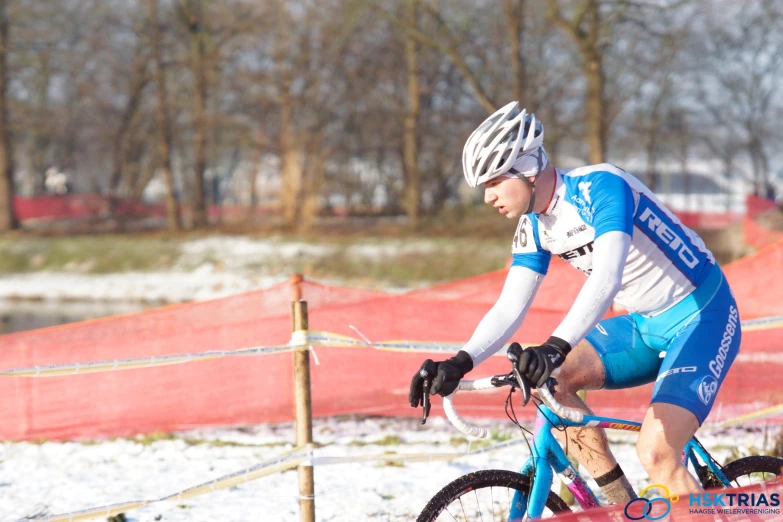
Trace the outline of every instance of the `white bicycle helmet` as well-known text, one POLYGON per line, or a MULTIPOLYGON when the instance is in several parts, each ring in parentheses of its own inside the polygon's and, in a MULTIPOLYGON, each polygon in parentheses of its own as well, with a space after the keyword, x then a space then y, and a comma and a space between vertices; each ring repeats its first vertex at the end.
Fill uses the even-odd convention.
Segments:
POLYGON ((484 121, 470 136, 465 145, 462 158, 464 175, 469 185, 475 187, 509 171, 520 156, 533 153, 543 144, 544 128, 541 122, 536 119, 534 114, 528 114, 524 109, 520 112, 517 101, 508 104, 497 111, 484 121))

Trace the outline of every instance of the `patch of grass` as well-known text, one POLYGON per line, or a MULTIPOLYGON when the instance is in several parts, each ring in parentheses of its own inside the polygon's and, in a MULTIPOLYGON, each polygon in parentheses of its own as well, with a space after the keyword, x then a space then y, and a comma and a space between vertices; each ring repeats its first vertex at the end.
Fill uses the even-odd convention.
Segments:
POLYGON ((18 236, 0 238, 0 251, 5 252, 0 258, 0 273, 22 273, 43 270, 88 273, 105 273, 152 270, 168 267, 179 255, 179 246, 182 240, 151 236, 109 235, 97 236, 68 236, 49 238, 18 236))
POLYGON ((403 443, 402 439, 398 436, 394 435, 388 435, 384 437, 384 438, 374 444, 384 446, 395 445, 399 445, 403 443))
POLYGON ((339 249, 334 255, 319 258, 294 267, 307 275, 317 278, 335 278, 367 284, 375 282, 383 282, 394 285, 400 285, 413 281, 440 282, 466 278, 503 268, 510 256, 510 243, 464 240, 460 240, 446 246, 415 252, 409 252, 391 256, 380 254, 375 258, 351 254, 348 248, 339 249))
POLYGON ((141 435, 129 440, 132 440, 144 446, 148 446, 155 443, 155 442, 169 440, 176 440, 179 438, 177 436, 171 433, 157 432, 141 435))
MULTIPOLYGON (((379 462, 378 467, 396 467, 401 468, 406 466, 401 460, 385 460, 379 462)), ((386 451, 383 455, 395 455, 398 453, 393 451, 386 451)))
POLYGON ((393 435, 388 435, 383 438, 379 440, 366 442, 364 441, 352 441, 347 445, 361 447, 370 445, 389 446, 394 446, 403 444, 402 440, 399 436, 393 435))
POLYGON ((464 445, 468 443, 468 439, 464 437, 458 436, 452 436, 450 440, 450 445, 453 446, 460 446, 464 445))
POLYGON ((495 443, 505 442, 512 439, 514 437, 510 433, 506 432, 502 432, 497 429, 491 430, 490 440, 495 443))
POLYGON ((277 447, 290 445, 286 442, 275 442, 259 444, 251 444, 232 441, 227 441, 216 439, 210 440, 186 438, 187 439, 183 439, 185 443, 191 446, 202 445, 206 445, 212 447, 277 447))

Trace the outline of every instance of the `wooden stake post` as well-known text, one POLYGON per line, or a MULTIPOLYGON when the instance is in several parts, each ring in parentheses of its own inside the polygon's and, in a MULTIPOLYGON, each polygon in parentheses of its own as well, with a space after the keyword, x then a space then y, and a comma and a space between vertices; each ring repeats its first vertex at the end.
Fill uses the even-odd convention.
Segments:
MULTIPOLYGON (((296 349, 293 353, 295 421, 296 446, 304 446, 312 443, 312 408, 310 382, 310 370, 309 349, 296 349)), ((314 481, 314 473, 313 466, 300 465, 298 469, 300 508, 300 522, 315 522, 314 481)), ((304 278, 299 274, 294 274, 290 278, 292 302, 292 327, 293 331, 308 329, 308 319, 307 302, 301 299, 301 289, 300 284, 304 278)))

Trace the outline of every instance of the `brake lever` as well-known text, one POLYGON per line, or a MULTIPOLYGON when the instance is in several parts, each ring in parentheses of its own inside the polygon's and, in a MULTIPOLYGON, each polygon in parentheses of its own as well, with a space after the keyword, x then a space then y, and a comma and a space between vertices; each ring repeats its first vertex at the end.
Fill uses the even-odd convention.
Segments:
POLYGON ((519 387, 522 393, 522 397, 523 401, 521 405, 526 406, 529 401, 531 397, 531 389, 528 379, 522 376, 514 364, 513 370, 515 377, 520 384, 519 387))
POLYGON ((512 363, 512 371, 522 393, 523 405, 524 407, 529 402, 531 395, 531 390, 529 381, 522 375, 520 373, 517 368, 516 363, 518 359, 517 355, 508 350, 507 357, 512 363))
POLYGON ((424 379, 423 384, 423 416, 420 422, 421 426, 425 424, 430 412, 431 405, 429 392, 431 383, 429 377, 429 373, 425 370, 421 368, 419 375, 424 379))

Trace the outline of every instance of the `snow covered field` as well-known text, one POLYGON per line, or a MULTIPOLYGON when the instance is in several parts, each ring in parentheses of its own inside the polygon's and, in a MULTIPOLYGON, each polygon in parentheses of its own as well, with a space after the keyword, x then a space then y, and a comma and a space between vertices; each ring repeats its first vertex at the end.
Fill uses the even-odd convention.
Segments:
MULTIPOLYGON (((291 448, 294 435, 291 423, 242 428, 198 430, 176 434, 175 438, 153 441, 122 439, 92 442, 47 442, 43 444, 3 442, 0 446, 0 521, 14 521, 37 515, 54 514, 132 500, 159 498, 260 463, 291 448)), ((528 451, 524 443, 493 452, 442 462, 391 464, 368 462, 317 466, 315 472, 317 521, 411 521, 438 490, 457 477, 481 468, 519 469, 528 451)), ((403 454, 467 452, 469 443, 443 418, 431 418, 425 426, 419 426, 417 419, 377 418, 319 418, 314 421, 315 457, 382 455, 388 452, 403 454)), ((297 475, 295 470, 177 503, 160 503, 125 513, 131 521, 237 521, 292 522, 299 521, 297 475)), ((762 430, 711 431, 704 427, 697 436, 722 464, 734 448, 742 454, 764 445, 762 430)), ((634 453, 635 434, 609 432, 615 454, 637 490, 650 484, 634 453)), ((519 431, 508 422, 484 421, 493 428, 495 442, 509 438, 519 438, 519 431)))
MULTIPOLYGON (((180 255, 167 270, 124 272, 102 274, 82 273, 79 266, 75 266, 69 271, 46 271, 0 275, 0 300, 135 302, 158 304, 214 299, 237 293, 268 287, 288 279, 293 261, 313 261, 339 253, 353 259, 371 261, 397 256, 443 250, 447 253, 456 246, 437 245, 429 240, 389 240, 382 242, 369 242, 341 247, 270 239, 251 239, 243 237, 217 236, 185 242, 182 246, 180 255)), ((407 289, 394 287, 378 282, 388 291, 402 291, 407 289)), ((329 284, 340 284, 339 281, 320 281, 329 284)), ((421 286, 427 282, 419 282, 414 286, 421 286)))

